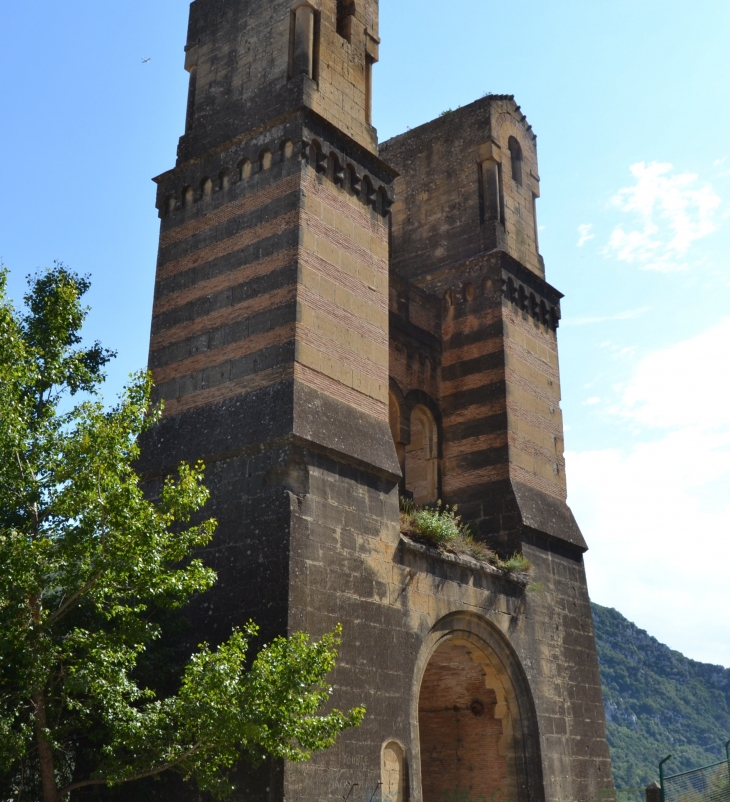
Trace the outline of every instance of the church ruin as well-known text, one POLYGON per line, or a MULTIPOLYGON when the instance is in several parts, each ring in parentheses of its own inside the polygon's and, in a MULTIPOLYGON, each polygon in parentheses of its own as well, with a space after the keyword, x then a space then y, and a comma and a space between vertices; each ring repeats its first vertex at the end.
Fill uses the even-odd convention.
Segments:
POLYGON ((612 785, 597 659, 583 561, 586 544, 567 504, 557 344, 561 294, 547 282, 538 244, 535 204, 540 188, 535 135, 512 96, 488 96, 380 145, 371 121, 372 70, 379 51, 378 0, 194 0, 185 57, 191 80, 186 125, 175 168, 157 178, 161 226, 149 363, 166 412, 143 453, 147 475, 168 473, 180 460, 204 460, 218 532, 205 557, 220 579, 192 613, 197 633, 214 644, 253 618, 268 638, 302 629, 318 636, 342 622, 345 636, 333 682, 337 707, 366 704, 367 720, 306 765, 272 765, 240 776, 239 800, 387 802, 597 802, 612 785), (400 534, 399 498, 403 493, 419 504, 456 503, 475 535, 503 554, 523 553, 532 565, 530 593, 524 578, 413 543, 400 534))

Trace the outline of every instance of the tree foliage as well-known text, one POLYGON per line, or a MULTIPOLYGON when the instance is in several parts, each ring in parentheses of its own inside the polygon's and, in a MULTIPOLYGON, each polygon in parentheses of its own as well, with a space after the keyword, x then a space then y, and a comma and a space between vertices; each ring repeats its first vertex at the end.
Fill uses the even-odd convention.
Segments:
POLYGON ((253 657, 249 650, 258 630, 251 624, 214 650, 204 644, 182 670, 180 688, 172 695, 161 695, 139 682, 136 671, 141 655, 162 635, 155 610, 176 609, 214 584, 216 575, 191 553, 211 540, 216 521, 192 523, 207 501, 202 465, 180 465, 176 475, 166 480, 156 498, 146 497, 134 468, 140 435, 157 421, 161 410, 150 407, 151 377, 137 374, 111 410, 97 398, 105 366, 114 355, 97 344, 84 347, 79 333, 88 310, 80 303, 90 283, 59 265, 31 279, 22 313, 6 299, 6 270, 0 270, 0 674, 0 785, 6 798, 61 802, 74 790, 92 785, 114 785, 174 770, 221 798, 232 790, 227 771, 244 756, 254 760, 264 754, 299 762, 332 745, 340 731, 360 723, 364 710, 321 712, 332 692, 325 679, 336 663, 339 629, 314 643, 305 633, 275 640, 253 657))

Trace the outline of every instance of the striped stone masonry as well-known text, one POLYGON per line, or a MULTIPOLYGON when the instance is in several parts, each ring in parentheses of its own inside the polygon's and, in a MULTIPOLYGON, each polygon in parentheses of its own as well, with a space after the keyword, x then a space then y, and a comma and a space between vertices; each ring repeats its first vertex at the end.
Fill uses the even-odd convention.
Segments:
MULTIPOLYGON (((198 555, 219 577, 214 587, 186 607, 180 647, 216 646, 253 619, 260 627, 258 646, 302 630, 317 638, 343 624, 337 664, 328 680, 338 710, 366 704, 363 725, 343 732, 333 746, 301 764, 275 760, 235 766, 233 802, 442 802, 446 796, 529 802, 597 802, 611 779, 580 531, 567 505, 557 339, 562 295, 547 283, 537 235, 536 201, 540 193, 536 138, 513 96, 491 95, 379 146, 371 120, 372 68, 378 57, 378 0, 192 0, 185 61, 190 78, 186 124, 175 167, 155 179, 161 230, 148 360, 164 415, 143 437, 139 468, 152 498, 180 462, 204 462, 210 498, 203 513, 218 520, 215 536, 198 555), (474 535, 507 558, 519 551, 533 568, 517 575, 467 555, 443 552, 402 533, 400 505, 404 496, 419 505, 455 504, 474 535)), ((144 798, 197 802, 195 785, 168 773, 130 792, 144 798)))
POLYGON ((338 149, 296 120, 249 142, 239 142, 209 162, 176 169, 158 178, 158 199, 162 222, 150 348, 150 363, 159 397, 164 401, 166 417, 288 381, 300 382, 383 422, 388 420, 388 227, 385 215, 390 206, 389 171, 378 177, 338 149), (263 153, 253 168, 249 154, 263 153), (215 186, 206 175, 219 174, 215 186))

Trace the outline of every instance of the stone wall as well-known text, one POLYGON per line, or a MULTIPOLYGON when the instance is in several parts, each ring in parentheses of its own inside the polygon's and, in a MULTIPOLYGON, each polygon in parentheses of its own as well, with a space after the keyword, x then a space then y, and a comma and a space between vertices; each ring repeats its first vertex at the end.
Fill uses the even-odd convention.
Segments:
POLYGON ((229 142, 246 131, 265 126, 298 106, 308 106, 345 134, 373 152, 377 149, 376 136, 370 121, 371 70, 378 57, 378 0, 355 3, 355 15, 348 15, 347 26, 338 24, 338 0, 194 0, 191 7, 185 64, 191 76, 186 132, 180 142, 179 164, 229 142), (301 61, 298 47, 306 50, 301 61))
MULTIPOLYGON (((379 155, 369 117, 370 71, 378 53, 376 0, 194 0, 185 63, 192 76, 187 128, 175 168, 157 179, 161 232, 150 351, 157 396, 165 402, 164 418, 145 440, 140 466, 152 488, 182 460, 204 460, 218 532, 202 556, 219 574, 219 583, 193 605, 191 642, 218 642, 253 617, 262 627, 262 640, 303 629, 318 637, 342 622, 345 634, 333 680, 333 703, 341 708, 364 703, 369 713, 361 727, 343 734, 335 747, 302 765, 239 766, 236 800, 435 802, 465 786, 475 798, 501 792, 512 802, 589 802, 611 781, 582 553, 586 546, 565 501, 556 335, 561 295, 546 283, 537 244, 534 203, 539 184, 534 135, 511 97, 489 97, 387 143, 379 155), (507 554, 519 550, 534 564, 530 579, 413 543, 399 534, 399 495, 405 492, 420 502, 458 502, 476 534, 507 554)), ((199 799, 190 787, 173 797, 199 799)))

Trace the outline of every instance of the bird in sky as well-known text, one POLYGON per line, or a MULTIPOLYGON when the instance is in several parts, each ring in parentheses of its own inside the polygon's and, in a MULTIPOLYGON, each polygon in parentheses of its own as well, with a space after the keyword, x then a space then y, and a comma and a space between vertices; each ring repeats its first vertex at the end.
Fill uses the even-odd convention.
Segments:
POLYGON ((148 58, 144 57, 142 59, 142 63, 148 63, 151 61, 151 57, 148 58))

